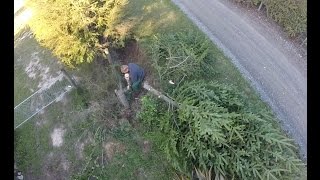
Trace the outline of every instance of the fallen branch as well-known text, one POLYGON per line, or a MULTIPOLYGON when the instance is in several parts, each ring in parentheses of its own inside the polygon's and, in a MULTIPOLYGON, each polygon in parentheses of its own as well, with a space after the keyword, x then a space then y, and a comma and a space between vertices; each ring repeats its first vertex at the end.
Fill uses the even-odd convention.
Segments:
POLYGON ((185 57, 185 60, 184 60, 178 64, 169 68, 169 69, 177 67, 186 61, 189 57, 189 55, 186 59, 185 57))

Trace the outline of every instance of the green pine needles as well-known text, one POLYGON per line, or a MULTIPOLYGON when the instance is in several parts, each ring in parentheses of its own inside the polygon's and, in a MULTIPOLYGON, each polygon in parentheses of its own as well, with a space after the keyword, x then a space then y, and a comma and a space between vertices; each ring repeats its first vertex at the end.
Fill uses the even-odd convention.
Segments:
POLYGON ((296 148, 291 139, 282 134, 281 130, 273 125, 264 113, 254 114, 246 110, 241 95, 237 93, 234 87, 213 82, 201 82, 193 81, 183 85, 175 91, 175 100, 180 103, 180 108, 175 112, 167 113, 158 102, 147 97, 143 99, 143 110, 140 115, 141 119, 156 129, 157 128, 169 136, 163 144, 163 148, 168 158, 172 163, 175 168, 185 172, 189 170, 194 166, 203 169, 209 169, 211 166, 215 173, 220 173, 229 179, 291 179, 301 173, 300 168, 304 165, 297 157, 296 148))
POLYGON ((178 84, 183 81, 188 80, 192 78, 199 77, 212 77, 214 70, 211 68, 215 58, 214 57, 211 52, 210 41, 205 38, 202 34, 198 34, 193 31, 187 31, 183 32, 171 33, 160 35, 154 36, 152 46, 150 46, 150 55, 153 66, 158 73, 160 80, 166 83, 170 80, 178 84))

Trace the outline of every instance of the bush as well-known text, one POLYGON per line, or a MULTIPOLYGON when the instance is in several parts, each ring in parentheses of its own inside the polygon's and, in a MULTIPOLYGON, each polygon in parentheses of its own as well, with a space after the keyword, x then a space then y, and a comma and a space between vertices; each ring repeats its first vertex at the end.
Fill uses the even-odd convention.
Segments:
POLYGON ((73 67, 84 62, 91 62, 101 46, 104 37, 109 40, 109 45, 120 46, 124 45, 124 40, 127 34, 122 34, 116 30, 116 25, 119 24, 119 20, 122 16, 120 10, 127 2, 127 0, 105 0, 107 1, 91 0, 74 1, 72 0, 28 0, 26 6, 32 10, 32 16, 29 22, 29 25, 34 34, 36 39, 40 42, 40 44, 52 50, 54 55, 58 57, 64 64, 70 67, 73 67))
POLYGON ((185 172, 190 171, 193 166, 203 169, 208 169, 212 166, 215 173, 220 173, 228 178, 243 179, 293 179, 300 171, 300 167, 303 165, 297 157, 295 144, 293 145, 292 140, 283 135, 280 129, 271 123, 272 119, 264 112, 253 114, 245 108, 242 95, 238 93, 234 87, 222 84, 211 82, 198 82, 195 81, 185 84, 175 90, 174 96, 176 101, 182 104, 175 113, 164 115, 164 111, 158 110, 156 101, 150 100, 143 100, 142 113, 145 115, 140 117, 144 120, 148 119, 149 125, 159 129, 170 137, 163 144, 163 148, 169 161, 171 161, 174 167, 185 172), (148 107, 153 105, 153 109, 148 107))
POLYGON ((293 37, 301 33, 306 32, 307 28, 307 5, 306 0, 270 0, 266 2, 267 13, 269 17, 270 17, 280 24, 280 25, 284 27, 285 31, 289 34, 289 36, 293 37))
POLYGON ((301 33, 305 33, 307 30, 307 1, 305 0, 235 0, 238 2, 245 4, 259 5, 261 1, 265 4, 267 11, 267 15, 277 22, 279 25, 283 27, 290 37, 294 37, 300 34, 301 33))

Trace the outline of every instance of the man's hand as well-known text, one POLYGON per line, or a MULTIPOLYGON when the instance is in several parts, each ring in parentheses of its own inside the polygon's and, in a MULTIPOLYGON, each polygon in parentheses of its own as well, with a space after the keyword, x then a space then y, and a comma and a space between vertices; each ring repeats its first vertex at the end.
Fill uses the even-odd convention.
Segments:
POLYGON ((130 86, 127 86, 127 90, 131 89, 130 88, 130 86))
POLYGON ((127 72, 124 76, 127 81, 129 81, 129 74, 127 72))

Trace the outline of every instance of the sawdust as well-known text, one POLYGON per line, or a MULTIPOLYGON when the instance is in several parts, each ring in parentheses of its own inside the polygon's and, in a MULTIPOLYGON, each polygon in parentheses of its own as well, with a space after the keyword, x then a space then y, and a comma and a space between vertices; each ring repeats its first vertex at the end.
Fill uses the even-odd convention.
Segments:
POLYGON ((63 142, 63 136, 65 132, 65 130, 61 128, 55 128, 52 134, 51 135, 52 143, 54 147, 58 147, 62 146, 63 142))

